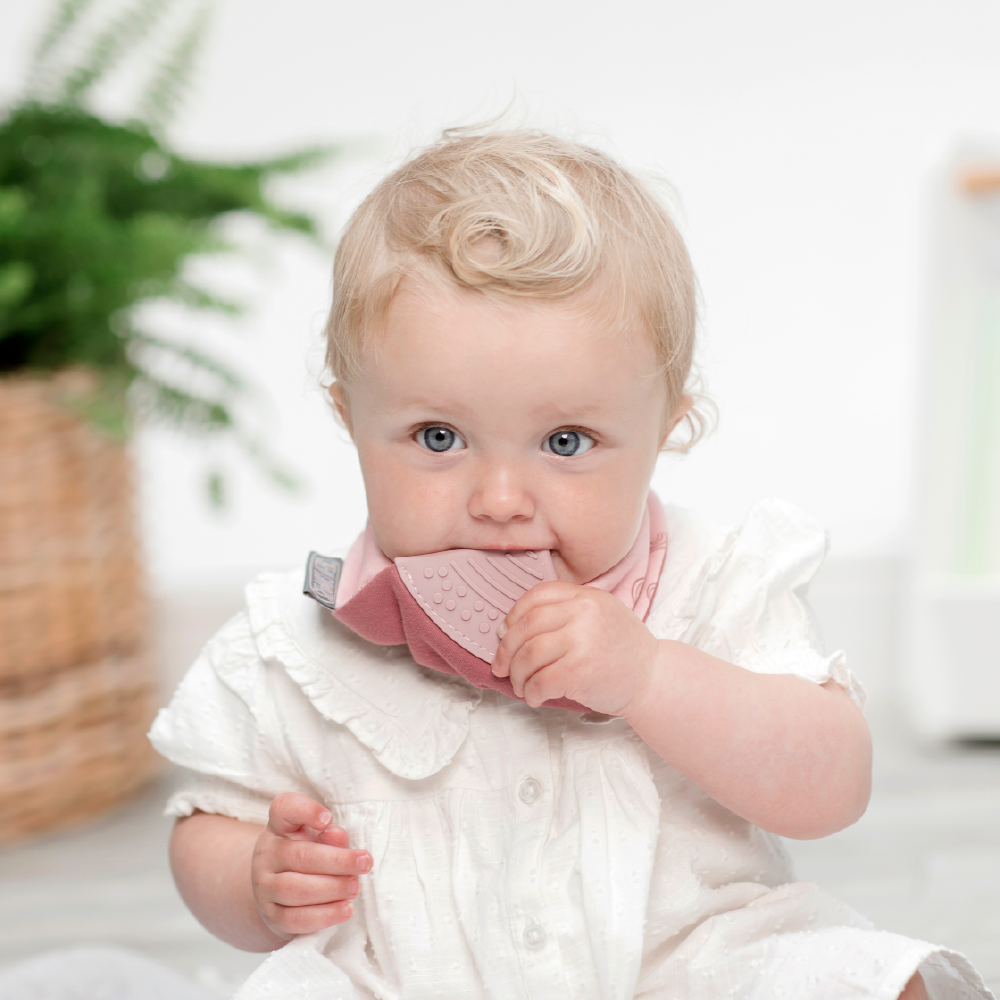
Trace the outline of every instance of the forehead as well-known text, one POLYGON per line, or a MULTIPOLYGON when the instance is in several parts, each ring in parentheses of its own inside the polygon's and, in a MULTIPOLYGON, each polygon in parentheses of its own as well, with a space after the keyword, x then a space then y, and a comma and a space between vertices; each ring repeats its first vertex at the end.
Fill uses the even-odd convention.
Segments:
POLYGON ((641 322, 601 287, 566 298, 530 298, 464 288, 442 277, 421 275, 404 277, 391 304, 366 360, 384 372, 394 358, 424 358, 429 351, 440 361, 467 357, 489 363, 515 355, 525 363, 574 358, 578 362, 588 358, 601 365, 614 358, 614 368, 639 369, 647 376, 657 368, 655 349, 641 322))
POLYGON ((355 388, 365 392, 374 406, 395 411, 432 411, 461 420, 470 415, 487 422, 530 420, 581 421, 600 415, 622 415, 663 395, 663 381, 656 376, 656 356, 648 338, 617 319, 615 310, 601 309, 589 300, 527 300, 488 294, 428 282, 403 282, 366 359, 364 373, 355 388))

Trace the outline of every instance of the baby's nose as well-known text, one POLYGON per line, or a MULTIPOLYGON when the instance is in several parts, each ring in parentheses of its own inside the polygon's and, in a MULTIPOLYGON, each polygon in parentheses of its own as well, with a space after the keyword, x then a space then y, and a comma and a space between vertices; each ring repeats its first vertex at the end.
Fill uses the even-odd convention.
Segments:
POLYGON ((470 499, 470 516, 504 523, 514 520, 524 520, 532 517, 535 509, 532 494, 519 479, 515 471, 509 467, 501 465, 496 465, 485 468, 470 499))

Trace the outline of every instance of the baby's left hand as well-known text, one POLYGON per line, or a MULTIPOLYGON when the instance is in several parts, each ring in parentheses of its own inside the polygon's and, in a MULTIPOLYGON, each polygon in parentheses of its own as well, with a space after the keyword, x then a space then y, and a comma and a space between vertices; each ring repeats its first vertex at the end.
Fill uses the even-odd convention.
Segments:
POLYGON ((652 679, 657 659, 658 642, 636 615, 608 592, 559 581, 540 584, 521 596, 505 619, 507 628, 493 663, 493 673, 500 677, 509 676, 516 694, 534 708, 551 699, 566 697, 604 714, 624 715, 641 700, 652 679))

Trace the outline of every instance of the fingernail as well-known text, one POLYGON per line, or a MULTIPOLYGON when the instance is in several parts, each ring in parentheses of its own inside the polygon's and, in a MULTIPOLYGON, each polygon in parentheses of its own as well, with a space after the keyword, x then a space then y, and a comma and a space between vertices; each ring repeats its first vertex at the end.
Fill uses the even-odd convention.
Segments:
POLYGON ((322 827, 327 827, 332 821, 332 814, 328 811, 325 810, 319 814, 318 820, 322 827))
POLYGON ((502 620, 496 629, 497 636, 502 640, 506 634, 508 630, 508 626, 502 620))
POLYGON ((372 868, 372 859, 370 855, 365 854, 357 857, 356 862, 357 869, 359 872, 366 873, 372 868))
POLYGON ((342 914, 345 918, 349 919, 353 913, 353 904, 349 903, 343 907, 342 914))
POLYGON ((350 880, 348 888, 349 890, 349 895, 353 897, 357 895, 359 891, 359 880, 355 878, 350 880))

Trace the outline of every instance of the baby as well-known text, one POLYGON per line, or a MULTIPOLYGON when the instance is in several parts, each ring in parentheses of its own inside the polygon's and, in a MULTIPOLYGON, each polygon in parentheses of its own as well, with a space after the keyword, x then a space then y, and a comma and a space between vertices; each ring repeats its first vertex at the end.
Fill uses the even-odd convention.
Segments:
POLYGON ((337 253, 328 336, 332 402, 357 447, 367 492, 369 525, 344 561, 312 557, 303 596, 302 575, 264 574, 247 587, 248 606, 210 642, 150 734, 159 751, 188 770, 167 811, 177 817, 170 855, 180 893, 205 927, 239 948, 274 952, 238 997, 660 1000, 978 998, 991 995, 963 956, 871 927, 865 919, 812 884, 794 882, 778 837, 819 838, 857 821, 869 800, 871 747, 857 686, 842 655, 821 653, 802 594, 824 555, 824 531, 786 502, 758 503, 740 528, 719 530, 659 501, 648 489, 659 452, 690 445, 703 425, 688 387, 695 333, 695 284, 687 252, 665 209, 637 178, 596 151, 540 133, 455 131, 382 181, 351 219, 337 253))

